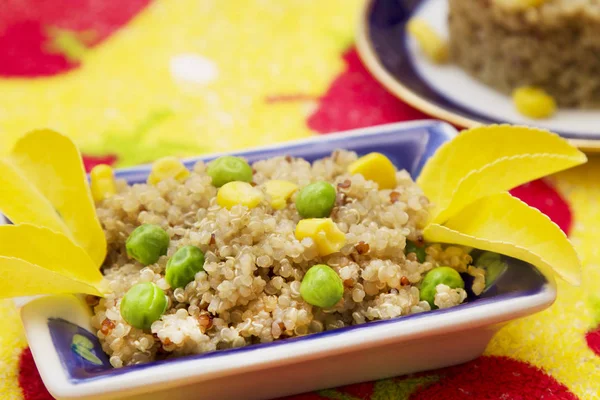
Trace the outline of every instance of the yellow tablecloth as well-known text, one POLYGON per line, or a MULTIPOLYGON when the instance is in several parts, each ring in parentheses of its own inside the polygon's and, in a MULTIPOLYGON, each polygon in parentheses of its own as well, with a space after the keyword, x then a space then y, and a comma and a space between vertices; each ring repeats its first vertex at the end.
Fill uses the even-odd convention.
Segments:
MULTIPOLYGON (((170 154, 182 156, 215 151, 224 151, 305 137, 322 132, 422 117, 420 113, 391 97, 369 77, 352 50, 355 21, 362 1, 358 0, 331 0, 316 2, 301 0, 124 0, 110 4, 102 0, 40 2, 33 0, 10 0, 0 6, 0 152, 7 152, 19 135, 34 128, 49 127, 71 136, 81 148, 88 166, 101 162, 111 162, 118 166, 132 165, 170 154)), ((600 223, 600 159, 593 157, 587 165, 558 175, 550 181, 571 207, 573 219, 571 237, 584 263, 583 287, 575 288, 559 282, 559 298, 553 307, 536 315, 507 325, 493 340, 480 367, 500 374, 518 374, 515 365, 530 372, 521 381, 515 376, 505 398, 536 398, 527 390, 533 379, 547 386, 564 384, 573 397, 545 397, 591 399, 600 398, 600 354, 593 352, 594 334, 589 334, 600 321, 600 301, 593 301, 596 293, 600 299, 599 231, 600 223), (529 365, 541 368, 539 375, 529 370, 529 365), (509 397, 521 392, 524 397, 509 397)), ((0 302, 0 315, 4 328, 0 334, 0 398, 5 399, 43 399, 30 360, 25 357, 19 386, 19 357, 26 344, 15 308, 9 300, 0 302)), ((452 373, 436 372, 419 378, 394 380, 313 394, 313 398, 425 398, 427 386, 449 379, 448 390, 464 389, 464 398, 485 398, 468 381, 452 380, 452 373)), ((489 376, 491 386, 496 377, 489 376)))

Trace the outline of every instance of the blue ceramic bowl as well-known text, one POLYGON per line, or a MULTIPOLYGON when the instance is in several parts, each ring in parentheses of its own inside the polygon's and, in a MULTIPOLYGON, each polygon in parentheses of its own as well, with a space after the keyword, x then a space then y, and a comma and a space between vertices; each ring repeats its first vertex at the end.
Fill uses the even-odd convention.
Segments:
MULTIPOLYGON (((51 393, 58 398, 170 398, 268 398, 445 366, 472 359, 480 355, 497 327, 508 320, 532 313, 550 305, 555 299, 554 285, 529 264, 513 259, 506 259, 507 268, 484 294, 477 298, 471 296, 466 303, 453 308, 406 316, 391 320, 377 321, 316 334, 246 347, 160 361, 117 369, 112 368, 90 326, 90 311, 82 300, 73 296, 47 296, 24 305, 22 316, 32 352, 43 379, 51 393)), ((344 133, 321 136, 305 140, 235 153, 253 161, 285 154, 313 161, 341 148, 364 154, 375 151, 383 153, 391 159, 398 168, 407 170, 416 178, 425 162, 438 147, 457 133, 453 128, 441 122, 422 121, 381 126, 344 133)), ((150 170, 149 165, 115 171, 116 175, 132 183, 145 182, 150 170)), ((185 165, 191 167, 197 160, 211 160, 218 154, 186 160, 185 165)))

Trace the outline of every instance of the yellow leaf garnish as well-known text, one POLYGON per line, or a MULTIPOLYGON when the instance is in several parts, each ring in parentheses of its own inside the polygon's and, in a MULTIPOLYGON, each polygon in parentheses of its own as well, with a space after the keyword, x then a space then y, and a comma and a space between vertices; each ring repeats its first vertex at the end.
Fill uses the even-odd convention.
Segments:
POLYGON ((479 127, 464 131, 457 137, 440 147, 425 165, 417 182, 433 204, 431 222, 442 223, 457 213, 470 203, 489 195, 509 190, 519 185, 586 162, 586 156, 559 136, 543 130, 517 126, 495 125, 496 126, 479 127))
POLYGON ((444 225, 430 224, 424 230, 425 241, 457 244, 499 253, 526 261, 537 267, 546 277, 553 278, 553 270, 566 281, 575 285, 580 284, 580 261, 574 249, 561 229, 546 216, 536 209, 531 207, 507 193, 499 193, 478 200, 468 205, 448 220, 444 225))
MULTIPOLYGON (((5 257, 16 258, 43 268, 91 285, 98 285, 102 279, 102 274, 86 252, 61 233, 54 232, 49 229, 26 224, 6 225, 0 226, 0 254, 5 257)), ((7 281, 0 278, 0 294, 7 281)))
POLYGON ((29 223, 63 233, 86 251, 98 268, 104 260, 106 252, 106 238, 98 220, 79 151, 69 138, 50 130, 32 131, 19 140, 10 155, 0 161, 0 208, 7 217, 15 223, 29 223))
POLYGON ((20 170, 8 159, 0 159, 0 208, 7 217, 14 222, 31 223, 70 235, 67 227, 54 208, 48 199, 44 197, 34 185, 24 177, 20 170))
POLYGON ((94 286, 88 284, 68 277, 56 272, 28 262, 20 259, 4 256, 0 256, 0 274, 2 280, 0 297, 5 298, 43 294, 74 293, 82 293, 102 296, 101 292, 94 286))

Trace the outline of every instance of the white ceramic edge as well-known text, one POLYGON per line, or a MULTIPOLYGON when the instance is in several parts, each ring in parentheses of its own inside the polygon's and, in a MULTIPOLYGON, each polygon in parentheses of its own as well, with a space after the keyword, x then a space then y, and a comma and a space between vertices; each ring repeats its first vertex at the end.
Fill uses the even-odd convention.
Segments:
POLYGON ((175 364, 165 363, 158 367, 144 369, 113 377, 74 384, 69 380, 54 348, 47 324, 48 317, 59 317, 79 323, 89 320, 89 316, 76 298, 72 296, 73 307, 47 307, 58 296, 49 296, 32 301, 22 309, 22 317, 28 341, 41 376, 49 391, 56 397, 64 398, 108 394, 120 391, 144 392, 154 387, 162 389, 180 384, 201 381, 259 370, 267 367, 284 366, 291 363, 337 355, 349 351, 361 350, 395 341, 402 341, 458 332, 465 329, 494 325, 535 313, 551 305, 556 297, 556 287, 550 282, 539 293, 525 297, 519 297, 487 304, 476 308, 457 309, 451 314, 429 314, 420 319, 403 322, 399 319, 397 324, 372 325, 367 329, 349 331, 304 342, 293 342, 252 352, 227 354, 210 360, 181 359, 175 364))

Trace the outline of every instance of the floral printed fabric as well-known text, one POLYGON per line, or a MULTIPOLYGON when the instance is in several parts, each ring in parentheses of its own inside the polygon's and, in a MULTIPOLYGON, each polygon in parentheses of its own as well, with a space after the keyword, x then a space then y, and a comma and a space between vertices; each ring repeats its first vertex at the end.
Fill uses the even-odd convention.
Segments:
MULTIPOLYGON (((362 0, 332 0, 321 2, 298 0, 223 1, 213 0, 124 0, 115 3, 98 0, 7 0, 1 5, 0 22, 0 153, 8 151, 20 135, 32 129, 48 127, 71 136, 81 148, 87 169, 101 162, 125 167, 169 155, 189 155, 242 148, 384 123, 427 117, 388 94, 369 76, 352 48, 354 28, 362 0)), ((600 271, 598 249, 600 208, 595 200, 600 197, 600 160, 591 158, 588 164, 560 174, 547 181, 537 181, 515 189, 512 193, 550 216, 571 238, 584 262, 583 287, 575 288, 559 282, 559 299, 550 309, 506 326, 492 341, 485 356, 468 364, 422 374, 328 390, 293 397, 297 399, 591 399, 600 398, 600 330, 600 271)), ((8 328, 0 332, 0 399, 51 399, 41 383, 11 301, 0 302, 0 316, 8 328)))

